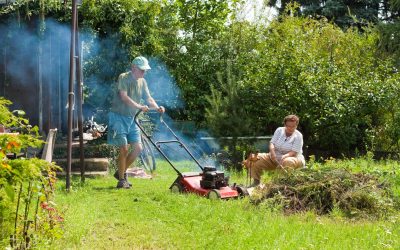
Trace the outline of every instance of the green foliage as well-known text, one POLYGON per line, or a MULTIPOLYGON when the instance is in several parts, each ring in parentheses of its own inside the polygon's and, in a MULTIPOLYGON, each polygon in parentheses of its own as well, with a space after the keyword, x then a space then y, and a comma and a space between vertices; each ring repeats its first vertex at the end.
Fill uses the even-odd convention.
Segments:
POLYGON ((398 0, 393 0, 391 1, 390 1, 392 8, 393 11, 400 11, 400 1, 398 0))
MULTIPOLYGON (((252 54, 252 63, 242 63, 241 85, 237 84, 235 92, 240 94, 240 101, 228 101, 229 95, 223 88, 221 97, 215 91, 209 98, 210 104, 207 120, 218 131, 228 133, 242 129, 242 134, 247 134, 251 131, 256 134, 272 134, 287 114, 294 113, 300 116, 300 131, 304 134, 305 143, 311 148, 317 148, 330 151, 337 154, 349 152, 357 148, 362 150, 374 147, 383 147, 383 142, 377 140, 377 131, 387 131, 388 125, 386 115, 394 113, 399 102, 394 96, 398 93, 399 75, 391 58, 379 59, 375 46, 378 36, 374 29, 366 28, 362 34, 352 29, 345 31, 323 20, 317 21, 307 18, 285 16, 279 21, 275 21, 262 31, 262 36, 255 45, 255 50, 252 54), (245 111, 240 118, 245 124, 237 128, 237 123, 231 121, 238 117, 225 117, 224 121, 216 122, 216 111, 223 115, 236 106, 245 111)), ((238 61, 248 61, 249 52, 238 55, 238 61)), ((389 126, 395 128, 393 119, 389 126)), ((398 141, 398 137, 392 139, 392 143, 398 141)))
POLYGON ((229 64, 228 66, 228 76, 227 83, 223 82, 221 74, 218 74, 218 88, 213 86, 211 88, 211 95, 207 97, 207 101, 211 104, 210 107, 206 109, 206 116, 208 119, 208 123, 214 134, 218 136, 226 135, 226 128, 230 126, 229 136, 239 136, 243 135, 243 131, 249 130, 250 124, 244 122, 243 117, 247 117, 246 110, 242 108, 244 104, 240 98, 241 96, 239 84, 235 79, 230 78, 231 74, 229 64))
POLYGON ((179 20, 182 25, 181 27, 188 35, 192 37, 192 41, 197 42, 201 42, 206 41, 210 39, 215 39, 219 35, 221 30, 223 30, 224 21, 226 20, 229 13, 228 1, 218 0, 176 0, 177 11, 179 14, 179 20))
POLYGON ((18 1, 13 1, 0 7, 0 15, 6 15, 11 14, 16 12, 19 15, 29 18, 36 15, 43 15, 52 12, 56 12, 62 10, 64 5, 63 6, 62 1, 54 0, 38 0, 34 1, 30 0, 16 0, 18 1))
POLYGON ((227 58, 227 51, 224 47, 223 37, 226 33, 225 25, 231 9, 227 2, 218 0, 196 1, 187 1, 179 0, 175 2, 177 17, 177 27, 180 31, 176 33, 177 39, 174 46, 164 44, 164 46, 168 46, 172 49, 167 52, 164 59, 176 81, 181 91, 186 107, 182 110, 178 110, 174 116, 178 116, 177 118, 195 121, 200 124, 204 122, 204 110, 207 104, 206 95, 210 93, 211 89, 211 85, 218 82, 217 72, 223 72, 226 66, 224 62, 227 58), (185 51, 180 50, 185 47, 185 51))
POLYGON ((38 136, 37 131, 37 127, 30 128, 29 123, 24 117, 16 116, 6 107, 12 103, 4 98, 0 98, 0 124, 8 128, 14 128, 20 132, 12 134, 0 134, 0 234, 0 247, 4 248, 9 245, 14 248, 24 249, 29 248, 49 239, 60 236, 60 232, 59 223, 63 220, 59 213, 51 202, 51 197, 55 187, 55 171, 59 168, 53 164, 40 159, 34 158, 29 159, 25 158, 9 159, 10 156, 19 155, 29 147, 39 147, 44 143, 38 136))
MULTIPOLYGON (((221 61, 221 66, 216 73, 217 77, 217 81, 212 83, 211 88, 211 92, 207 99, 208 105, 205 116, 207 122, 207 126, 211 128, 214 135, 219 136, 236 136, 259 135, 259 129, 264 127, 266 123, 262 123, 261 119, 256 117, 257 113, 262 109, 258 100, 262 98, 260 93, 256 93, 249 83, 246 72, 251 64, 257 68, 258 62, 259 52, 255 49, 263 39, 261 35, 255 35, 259 32, 256 27, 246 22, 236 22, 229 26, 221 39, 220 44, 221 50, 225 52, 221 61), (256 126, 258 129, 254 130, 256 126)), ((254 67, 254 72, 247 72, 250 74, 258 74, 258 69, 254 67)))
MULTIPOLYGON (((156 0, 149 1, 107 0, 87 0, 79 8, 80 29, 86 34, 84 64, 86 105, 106 110, 109 108, 111 86, 115 83, 117 76, 128 67, 130 59, 139 54, 156 58, 166 64, 165 72, 169 71, 180 90, 186 106, 182 108, 168 107, 168 112, 174 119, 195 121, 199 127, 211 128, 215 136, 239 136, 272 134, 285 115, 296 112, 301 118, 300 129, 304 136, 306 145, 312 149, 335 150, 334 154, 348 153, 358 149, 398 151, 400 136, 395 128, 399 118, 399 102, 397 97, 399 81, 396 22, 383 25, 379 33, 371 26, 364 25, 362 29, 341 29, 320 16, 316 19, 300 17, 298 5, 290 5, 281 17, 265 26, 236 20, 242 1, 224 1, 214 0, 200 1, 178 0, 174 1, 156 0)), ((18 1, 18 15, 44 15, 55 17, 64 22, 70 22, 70 2, 61 6, 44 1, 18 1), (22 11, 27 5, 29 12, 22 11)), ((345 14, 346 18, 362 18, 350 5, 350 13, 345 14)), ((332 1, 330 13, 337 9, 343 14, 342 8, 332 1)), ((393 1, 393 16, 397 14, 396 1, 393 1)), ((375 6, 375 2, 363 3, 359 6, 375 6)), ((365 14, 372 16, 375 9, 365 14)), ((157 72, 158 66, 151 71, 157 72)))
POLYGON ((391 22, 385 21, 379 23, 377 26, 380 36, 378 47, 381 52, 385 54, 394 55, 395 58, 397 58, 397 66, 400 66, 400 0, 390 0, 389 5, 390 12, 389 19, 392 20, 391 22))
POLYGON ((380 51, 381 51, 383 55, 388 56, 394 56, 394 58, 396 58, 397 65, 399 68, 400 62, 400 18, 398 18, 397 22, 387 23, 380 23, 377 27, 377 28, 379 32, 379 40, 377 45, 379 50, 380 51))
POLYGON ((13 135, 2 135, 0 139, 0 146, 4 153, 18 153, 23 150, 25 150, 29 147, 33 147, 36 148, 41 146, 43 142, 40 138, 38 132, 37 126, 31 127, 28 120, 22 116, 16 115, 15 112, 11 112, 8 108, 9 105, 11 105, 11 101, 8 100, 3 97, 0 97, 0 124, 6 128, 14 128, 16 133, 20 131, 24 132, 17 136, 13 135))
MULTIPOLYGON (((376 0, 371 1, 365 0, 354 2, 356 1, 325 1, 315 0, 311 1, 307 0, 298 0, 297 3, 301 6, 301 10, 298 14, 305 17, 309 16, 317 19, 324 17, 333 22, 340 27, 343 28, 353 27, 360 28, 370 23, 378 23, 379 19, 393 20, 393 15, 389 7, 391 1, 389 0, 380 1, 376 0)), ((266 3, 270 6, 273 6, 277 8, 281 16, 284 16, 286 9, 293 1, 284 0, 280 2, 273 0, 266 3)))

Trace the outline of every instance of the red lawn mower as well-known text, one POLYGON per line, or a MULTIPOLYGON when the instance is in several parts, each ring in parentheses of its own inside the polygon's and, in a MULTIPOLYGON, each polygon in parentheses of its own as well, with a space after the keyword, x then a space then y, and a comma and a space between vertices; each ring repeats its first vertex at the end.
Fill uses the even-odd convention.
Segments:
POLYGON ((143 136, 147 138, 150 142, 157 150, 175 171, 179 175, 170 187, 170 191, 178 193, 193 193, 211 199, 224 199, 241 197, 247 195, 247 189, 238 185, 229 186, 228 181, 229 178, 225 176, 224 172, 218 170, 213 166, 202 166, 198 160, 193 155, 188 148, 166 123, 161 114, 160 117, 160 122, 174 138, 173 140, 155 141, 153 139, 145 130, 139 119, 138 120, 139 114, 143 111, 139 111, 135 116, 134 120, 141 131, 143 136), (166 154, 161 148, 161 144, 175 144, 184 149, 184 150, 202 171, 199 172, 187 172, 183 173, 178 170, 166 154))

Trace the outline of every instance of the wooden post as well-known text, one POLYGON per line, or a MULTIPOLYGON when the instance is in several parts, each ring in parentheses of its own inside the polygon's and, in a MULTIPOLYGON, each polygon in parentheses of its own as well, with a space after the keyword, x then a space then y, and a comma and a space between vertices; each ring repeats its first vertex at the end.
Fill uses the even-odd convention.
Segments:
POLYGON ((43 81, 42 62, 42 42, 43 41, 39 40, 38 51, 38 84, 39 90, 38 97, 39 95, 38 109, 39 113, 38 116, 38 122, 39 130, 42 131, 43 131, 43 81))
POLYGON ((66 189, 68 193, 70 190, 71 167, 72 143, 72 139, 73 117, 74 95, 75 69, 75 58, 76 26, 76 15, 77 7, 76 0, 72 0, 72 12, 71 31, 70 64, 69 82, 68 103, 68 131, 67 154, 67 158, 66 181, 66 189))
POLYGON ((81 181, 82 183, 85 182, 85 176, 84 178, 85 170, 84 155, 83 132, 83 116, 82 107, 83 101, 82 103, 83 95, 83 85, 81 65, 81 56, 79 43, 78 20, 78 11, 76 11, 76 42, 75 46, 77 58, 76 56, 76 72, 78 87, 77 85, 78 96, 77 101, 78 99, 78 113, 77 111, 78 119, 79 140, 80 148, 80 161, 81 181))

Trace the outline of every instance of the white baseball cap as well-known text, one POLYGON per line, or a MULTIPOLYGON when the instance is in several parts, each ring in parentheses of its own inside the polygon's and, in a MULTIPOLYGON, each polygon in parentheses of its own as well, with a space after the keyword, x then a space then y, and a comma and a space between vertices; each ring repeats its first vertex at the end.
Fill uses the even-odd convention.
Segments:
POLYGON ((144 70, 149 70, 152 68, 149 65, 148 61, 145 57, 141 56, 134 58, 132 62, 132 65, 136 65, 139 69, 144 70))

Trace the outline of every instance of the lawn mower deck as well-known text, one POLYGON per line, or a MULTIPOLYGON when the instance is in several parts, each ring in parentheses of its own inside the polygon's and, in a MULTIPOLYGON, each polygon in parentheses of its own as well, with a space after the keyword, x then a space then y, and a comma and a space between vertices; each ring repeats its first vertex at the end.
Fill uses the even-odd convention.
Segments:
POLYGON ((206 197, 210 199, 222 199, 237 198, 243 195, 243 188, 235 186, 234 187, 226 186, 220 186, 222 187, 214 186, 209 188, 202 186, 202 182, 204 178, 204 173, 200 172, 189 172, 179 175, 170 188, 172 192, 183 193, 194 193, 206 197))

